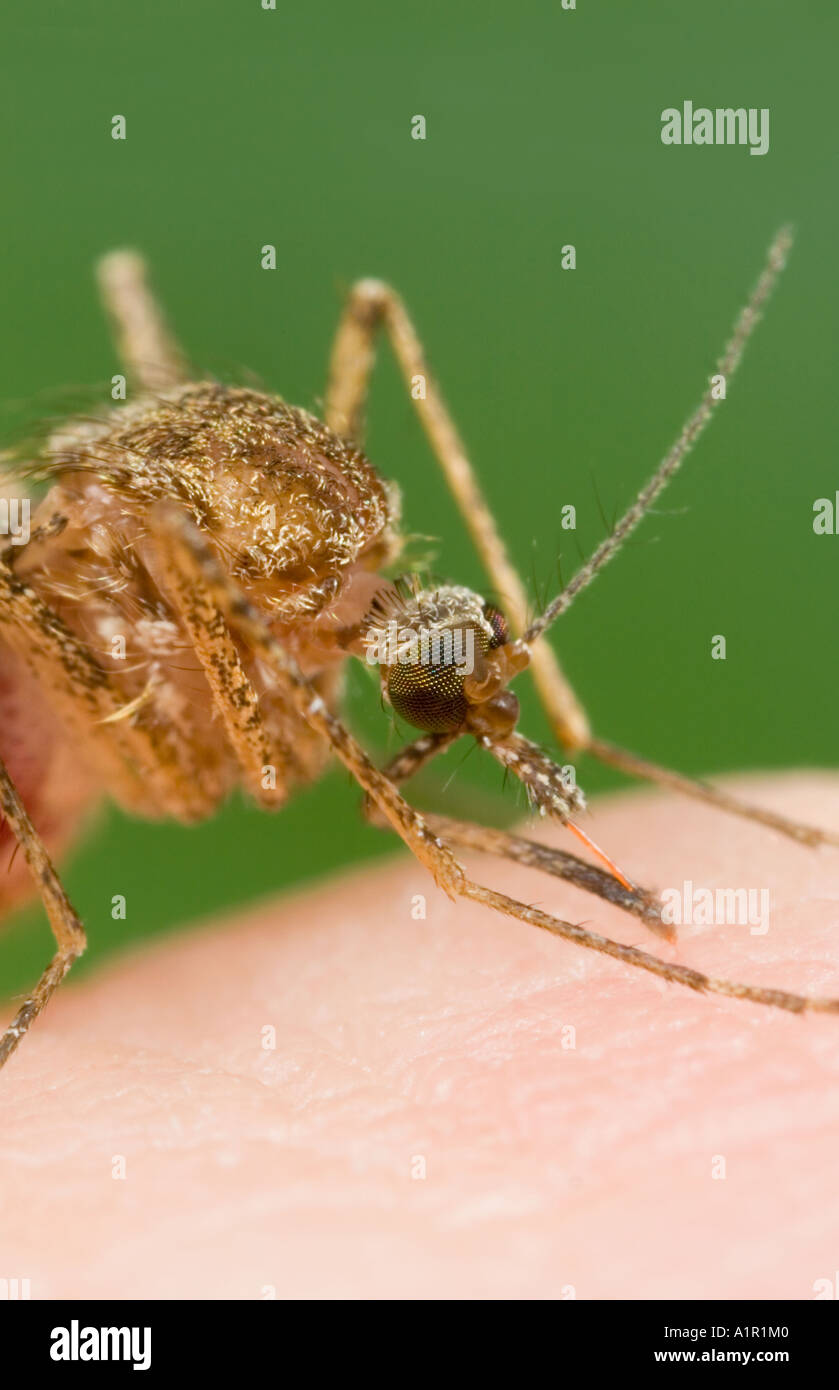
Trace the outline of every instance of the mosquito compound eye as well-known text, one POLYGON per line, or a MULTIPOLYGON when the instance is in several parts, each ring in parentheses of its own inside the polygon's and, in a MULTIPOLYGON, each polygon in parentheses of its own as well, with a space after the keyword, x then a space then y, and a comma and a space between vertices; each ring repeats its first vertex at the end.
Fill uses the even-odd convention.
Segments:
POLYGON ((490 642, 490 648, 494 649, 507 643, 509 639, 509 627, 505 616, 499 609, 489 604, 484 604, 484 615, 492 630, 493 636, 490 642))
POLYGON ((408 660, 396 660, 388 669, 387 694, 395 713, 416 727, 429 732, 450 732, 462 727, 470 708, 464 685, 466 677, 481 675, 490 640, 486 631, 472 624, 435 630, 432 634, 420 634, 408 660))
POLYGON ((465 670, 452 663, 434 665, 414 664, 399 664, 392 667, 388 677, 388 696, 395 713, 417 728, 430 732, 448 732, 459 728, 463 723, 469 707, 464 691, 465 670))

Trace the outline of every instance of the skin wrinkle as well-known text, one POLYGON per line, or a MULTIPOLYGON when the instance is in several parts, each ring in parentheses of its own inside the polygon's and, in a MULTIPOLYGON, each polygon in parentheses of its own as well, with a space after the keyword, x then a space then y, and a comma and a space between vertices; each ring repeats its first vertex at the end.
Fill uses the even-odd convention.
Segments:
MULTIPOLYGON (((811 1297, 814 1279, 833 1276, 839 1228, 833 1161, 839 1130, 839 1025, 833 1017, 787 1015, 684 991, 466 904, 451 905, 405 857, 223 922, 129 954, 54 1000, 51 1029, 36 1029, 7 1076, 6 1119, 0 1139, 0 1224, 4 1253, 33 1278, 33 1297, 133 1293, 162 1297, 256 1297, 270 1283, 281 1297, 557 1297, 572 1283, 579 1297, 811 1297), (411 920, 410 902, 417 891, 427 895, 427 920, 411 920), (111 1180, 110 1164, 117 1152, 126 1155, 126 1182, 111 1180), (260 1051, 260 1028, 277 1027, 276 1052, 260 1051), (410 1162, 425 1154, 427 1178, 411 1181, 410 1162), (715 1154, 726 1157, 726 1180, 709 1177, 715 1154), (561 1046, 567 1025, 576 1028, 576 1049, 561 1046)), ((835 860, 677 798, 635 794, 595 804, 596 829, 647 878, 666 884, 768 886, 775 902, 769 932, 756 938, 737 926, 682 927, 677 958, 760 983, 834 989, 839 961, 835 860)), ((627 941, 644 940, 641 923, 560 883, 504 863, 492 875, 498 885, 627 941)), ((834 826, 839 818, 839 782, 810 774, 746 784, 747 792, 834 826)))

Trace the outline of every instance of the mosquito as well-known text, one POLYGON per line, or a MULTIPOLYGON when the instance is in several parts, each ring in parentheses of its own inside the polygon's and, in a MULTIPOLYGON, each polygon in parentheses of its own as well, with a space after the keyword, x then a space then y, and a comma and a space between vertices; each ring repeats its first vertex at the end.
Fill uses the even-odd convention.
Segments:
MULTIPOLYGON (((538 617, 529 621, 528 600, 401 299, 386 283, 364 278, 352 288, 334 338, 323 420, 260 391, 194 379, 150 291, 142 258, 119 250, 99 262, 98 281, 135 397, 89 418, 75 418, 52 433, 29 471, 49 484, 26 538, 0 546, 0 849, 20 850, 57 942, 56 954, 0 1039, 2 1066, 86 946, 85 932, 51 860, 73 816, 51 801, 47 763, 86 769, 97 790, 136 815, 192 822, 209 816, 238 785, 266 809, 276 809, 336 757, 359 783, 367 816, 394 830, 450 897, 468 899, 688 988, 789 1010, 839 1012, 839 1002, 719 979, 608 938, 472 880, 455 856, 462 849, 510 859, 570 882, 631 913, 661 937, 673 939, 654 892, 631 882, 582 829, 585 797, 563 768, 518 730, 519 703, 509 684, 528 667, 553 730, 564 748, 767 826, 805 845, 839 844, 839 835, 788 820, 596 738, 545 634, 603 569, 655 502, 710 419, 719 395, 710 386, 656 471, 590 558, 538 617), (366 398, 380 328, 388 335, 422 425, 504 610, 455 583, 428 587, 417 573, 394 582, 401 546, 398 489, 381 478, 362 450, 366 398), (399 790, 410 777, 462 737, 470 737, 524 787, 533 810, 570 828, 602 864, 518 835, 414 809, 399 790), (339 714, 347 658, 367 661, 375 647, 384 702, 419 733, 383 770, 375 766, 339 714), (469 638, 470 664, 453 657, 453 637, 469 638), (381 638, 398 634, 382 658, 381 638)), ((787 228, 778 234, 716 369, 729 382, 792 245, 787 228)))

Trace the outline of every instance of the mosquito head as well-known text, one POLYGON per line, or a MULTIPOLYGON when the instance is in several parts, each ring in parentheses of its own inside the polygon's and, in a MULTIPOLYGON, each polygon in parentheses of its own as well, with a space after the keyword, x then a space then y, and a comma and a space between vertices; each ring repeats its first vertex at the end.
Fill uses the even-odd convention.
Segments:
POLYGON ((520 702, 506 686, 530 661, 530 650, 525 641, 511 639, 504 613, 471 590, 453 585, 424 590, 414 581, 380 589, 370 608, 358 649, 364 651, 368 662, 379 666, 383 692, 396 714, 426 734, 395 760, 405 773, 417 757, 416 765, 462 735, 469 734, 524 786, 534 810, 559 819, 593 851, 625 887, 632 887, 619 869, 570 817, 586 808, 585 798, 577 783, 573 767, 557 765, 543 749, 516 731, 520 702))
POLYGON ((395 712, 426 735, 404 750, 398 762, 409 756, 403 771, 418 758, 418 764, 462 735, 470 735, 524 786, 534 810, 562 821, 595 851, 625 886, 629 882, 570 818, 586 807, 572 767, 560 767, 537 745, 516 731, 520 703, 507 684, 529 664, 530 650, 526 642, 511 638, 505 617, 499 609, 467 588, 449 585, 425 590, 414 580, 380 589, 369 611, 356 652, 379 667, 383 693, 395 712))
POLYGON ((379 667, 383 691, 395 713, 413 726, 432 733, 470 733, 503 738, 513 730, 519 714, 518 700, 505 686, 528 663, 528 651, 519 643, 511 641, 503 612, 467 588, 448 585, 428 590, 405 582, 379 592, 369 613, 362 641, 367 661, 379 667))

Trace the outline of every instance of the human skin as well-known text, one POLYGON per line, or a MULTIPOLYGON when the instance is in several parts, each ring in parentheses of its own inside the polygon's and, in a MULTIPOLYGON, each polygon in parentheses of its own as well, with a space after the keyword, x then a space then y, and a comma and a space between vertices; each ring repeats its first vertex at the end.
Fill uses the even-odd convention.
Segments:
MULTIPOLYGON (((796 1015, 688 991, 467 903, 452 904, 405 855, 121 956, 78 985, 66 984, 0 1076, 0 1276, 30 1279, 31 1297, 276 1298, 812 1298, 839 1270, 839 1015, 796 1015), (426 898, 425 920, 412 916, 418 894, 426 898)), ((767 934, 751 935, 748 926, 684 926, 675 950, 605 903, 518 866, 469 858, 477 876, 564 917, 717 975, 810 993, 839 995, 839 851, 810 851, 762 829, 685 799, 637 792, 595 803, 588 828, 638 881, 656 886, 768 887, 773 907, 767 934)), ((816 824, 839 829, 839 777, 809 773, 734 783, 753 800, 816 824)), ((547 837, 573 849, 559 828, 547 837)))

